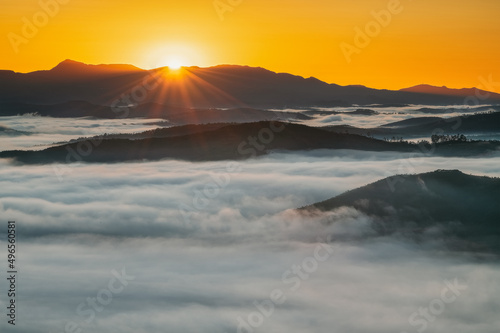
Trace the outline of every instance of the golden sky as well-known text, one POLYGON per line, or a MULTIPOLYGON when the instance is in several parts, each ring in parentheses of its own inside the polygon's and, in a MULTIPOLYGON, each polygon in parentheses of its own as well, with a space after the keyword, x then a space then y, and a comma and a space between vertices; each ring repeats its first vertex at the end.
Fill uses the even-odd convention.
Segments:
MULTIPOLYGON (((150 68, 173 64, 208 66, 220 64, 233 64, 263 67, 278 72, 286 72, 307 77, 314 76, 324 81, 343 85, 360 84, 376 88, 398 89, 422 83, 458 88, 481 85, 481 77, 500 82, 500 0, 250 0, 18 0, 14 1, 0 0, 1 11, 0 68, 24 72, 51 68, 64 59, 71 59, 91 64, 110 63, 130 63, 142 68, 150 68), (355 42, 355 27, 365 35, 367 27, 369 42, 361 36, 355 42), (373 15, 373 11, 383 14, 379 24, 373 15)), ((489 88, 500 92, 500 84, 489 88)))

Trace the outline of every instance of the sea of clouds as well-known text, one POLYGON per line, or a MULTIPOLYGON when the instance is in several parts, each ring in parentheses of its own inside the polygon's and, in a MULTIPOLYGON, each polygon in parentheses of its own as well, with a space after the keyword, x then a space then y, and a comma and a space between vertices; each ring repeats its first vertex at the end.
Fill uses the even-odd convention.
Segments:
MULTIPOLYGON (((294 209, 323 200, 394 174, 427 172, 439 169, 456 169, 476 175, 500 176, 500 156, 471 159, 411 156, 407 154, 319 150, 293 153, 277 152, 265 157, 236 163, 227 161, 194 163, 174 160, 137 163, 15 166, 7 160, 0 160, 0 216, 3 221, 16 220, 18 228, 18 259, 19 269, 18 320, 14 331, 8 324, 6 315, 0 319, 0 331, 11 332, 236 332, 385 332, 489 333, 498 332, 500 303, 500 266, 494 258, 479 258, 471 253, 449 252, 435 240, 417 243, 399 236, 371 237, 370 218, 355 210, 347 207, 315 217, 300 216, 294 209), (62 178, 56 175, 53 168, 67 168, 62 178), (342 241, 328 241, 342 235, 342 241)), ((0 308, 6 309, 7 279, 1 278, 0 308)), ((0 230, 0 248, 6 249, 6 227, 0 230)))
MULTIPOLYGON (((392 123, 408 119, 419 117, 436 117, 445 118, 458 117, 464 115, 470 115, 483 112, 498 111, 498 106, 494 105, 480 105, 472 107, 465 105, 431 106, 425 105, 407 105, 409 106, 391 107, 362 106, 325 108, 318 107, 307 110, 308 114, 312 119, 299 121, 306 125, 319 127, 323 126, 342 125, 348 125, 360 128, 373 128, 392 123), (369 109, 380 113, 376 115, 360 115, 348 113, 359 109, 369 109), (435 111, 423 112, 421 109, 429 109, 435 111), (328 114, 328 112, 335 112, 335 114, 328 114), (312 112, 317 110, 317 113, 312 112)), ((305 110, 291 109, 286 109, 282 111, 293 112, 300 112, 305 110)), ((487 136, 481 136, 486 140, 492 137, 492 134, 487 136)), ((499 138, 498 132, 493 139, 499 138)))
POLYGON ((127 133, 138 133, 157 128, 159 127, 157 122, 161 122, 166 124, 166 120, 156 119, 143 119, 139 118, 127 119, 106 119, 84 118, 57 118, 28 115, 25 116, 0 117, 0 126, 9 129, 25 133, 25 135, 3 135, 0 130, 0 151, 13 150, 29 150, 33 149, 38 150, 53 146, 58 143, 65 142, 82 137, 88 137, 106 134, 127 133))
MULTIPOLYGON (((139 118, 125 119, 66 118, 57 118, 26 115, 20 116, 0 117, 0 151, 13 150, 43 149, 64 142, 81 137, 91 137, 105 134, 130 133, 137 133, 169 125, 168 121, 160 119, 143 119, 139 118), (2 128, 23 132, 28 135, 11 135, 1 131, 2 128)), ((314 108, 306 110, 291 109, 281 110, 275 110, 279 116, 282 111, 292 112, 317 111, 317 114, 308 114, 313 118, 306 120, 301 120, 296 122, 311 126, 319 127, 337 125, 348 125, 360 128, 373 128, 387 124, 416 117, 440 117, 449 118, 477 112, 485 112, 493 110, 498 110, 498 106, 483 105, 472 108, 463 105, 453 106, 435 106, 431 109, 441 110, 442 113, 433 114, 422 112, 418 110, 429 106, 419 105, 412 105, 404 107, 390 107, 382 108, 374 106, 359 107, 314 108), (377 115, 353 115, 348 113, 361 108, 370 109, 381 113, 377 115), (340 112, 340 114, 319 114, 322 112, 340 112)), ((500 140, 500 133, 478 133, 474 135, 468 135, 471 139, 484 140, 500 140)), ((412 137, 412 140, 431 139, 427 137, 412 137)))

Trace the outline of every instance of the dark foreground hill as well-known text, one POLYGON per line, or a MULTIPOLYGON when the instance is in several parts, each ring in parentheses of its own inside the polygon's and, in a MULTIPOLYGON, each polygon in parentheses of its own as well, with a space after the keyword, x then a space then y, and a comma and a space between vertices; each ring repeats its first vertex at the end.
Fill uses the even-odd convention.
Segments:
MULTIPOLYGON (((143 160, 157 160, 167 158, 200 161, 234 159, 238 160, 266 154, 273 150, 351 149, 375 151, 390 151, 409 152, 416 147, 403 143, 392 143, 356 135, 341 134, 303 125, 288 123, 266 121, 262 122, 239 124, 226 124, 190 125, 163 129, 146 132, 148 137, 134 140, 128 139, 109 139, 99 137, 50 148, 40 151, 8 151, 0 153, 0 158, 15 158, 18 162, 29 163, 74 162, 78 161, 95 162, 113 162, 143 160)), ((131 139, 138 135, 130 135, 131 139)))
POLYGON ((390 177, 345 193, 333 198, 301 209, 304 212, 330 211, 344 206, 353 207, 371 217, 374 222, 373 227, 379 234, 389 234, 397 232, 413 236, 432 236, 432 231, 447 240, 460 240, 461 246, 472 246, 478 249, 488 248, 500 252, 500 179, 468 175, 456 170, 439 170, 434 172, 421 174, 390 177))
MULTIPOLYGON (((347 149, 369 151, 390 151, 404 153, 422 152, 422 148, 415 144, 403 142, 388 142, 353 134, 337 133, 319 128, 290 123, 265 121, 256 123, 191 125, 154 130, 122 138, 115 135, 84 139, 39 151, 10 151, 0 152, 0 158, 11 158, 23 163, 48 163, 57 162, 68 163, 80 161, 91 162, 115 162, 144 160, 179 159, 194 161, 227 160, 239 160, 267 154, 274 150, 298 151, 320 149, 347 149)), ((436 145, 433 149, 433 154, 445 156, 474 156, 495 153, 500 149, 500 142, 464 142, 460 143, 449 142, 436 145)))

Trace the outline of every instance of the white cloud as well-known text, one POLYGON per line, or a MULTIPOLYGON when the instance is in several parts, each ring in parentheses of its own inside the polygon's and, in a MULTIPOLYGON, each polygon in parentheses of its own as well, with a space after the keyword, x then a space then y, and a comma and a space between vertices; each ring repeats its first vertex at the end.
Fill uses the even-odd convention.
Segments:
MULTIPOLYGON (((316 150, 296 153, 276 152, 268 156, 241 162, 241 171, 227 172, 227 161, 196 163, 177 161, 105 164, 73 164, 60 182, 52 166, 14 166, 0 159, 0 217, 17 220, 20 270, 18 332, 63 332, 67 322, 81 323, 86 319, 76 313, 77 307, 105 287, 112 276, 111 271, 123 268, 136 278, 100 312, 96 311, 96 320, 81 326, 87 332, 237 332, 238 317, 246 318, 257 310, 253 301, 263 302, 275 288, 283 290, 288 298, 255 332, 418 332, 407 320, 410 315, 440 295, 444 280, 458 278, 467 283, 469 289, 429 326, 428 332, 491 333, 500 323, 497 317, 500 270, 496 262, 476 261, 474 255, 440 252, 435 243, 416 244, 399 236, 363 238, 372 233, 370 218, 349 207, 312 217, 299 215, 292 209, 327 199, 349 190, 401 172, 419 173, 443 169, 457 169, 470 174, 500 176, 500 156, 473 159, 411 156, 402 153, 316 150), (283 281, 283 274, 313 255, 319 239, 324 240, 329 234, 337 240, 334 254, 301 282, 297 291, 290 291, 291 284, 283 281), (178 205, 194 208, 189 220, 184 217, 178 205), (217 190, 214 175, 231 181, 217 190), (194 201, 200 193, 206 193, 200 202, 194 201)), ((0 124, 21 131, 36 131, 34 135, 2 139, 0 150, 28 147, 108 132, 137 132, 156 127, 148 120, 106 120, 3 117, 0 124)), ((346 115, 320 117, 307 123, 319 125, 324 118, 334 122, 338 118, 354 126, 369 127, 409 117, 416 107, 403 109, 405 113, 370 117, 346 115)), ((0 332, 13 331, 4 318, 0 323, 0 332)), ((0 290, 6 290, 6 279, 0 279, 0 290)), ((6 309, 5 298, 0 298, 0 307, 6 309)))
POLYGON ((160 127, 154 122, 165 121, 160 119, 104 119, 82 118, 58 118, 34 116, 12 116, 10 117, 0 117, 0 125, 18 131, 31 133, 30 135, 12 136, 2 137, 0 145, 0 151, 21 149, 19 150, 40 149, 50 147, 53 143, 64 142, 81 137, 87 137, 101 135, 107 133, 137 133, 160 127))
MULTIPOLYGON (((111 277, 111 270, 124 268, 136 278, 101 312, 96 312, 96 320, 84 329, 88 332, 237 332, 237 317, 246 318, 257 310, 253 301, 263 302, 275 288, 283 290, 288 298, 255 332, 389 332, 417 332, 407 319, 410 315, 440 295, 444 281, 457 278, 467 283, 468 290, 429 326, 428 332, 491 333, 500 325, 497 313, 500 291, 496 283, 500 277, 500 269, 495 262, 477 261, 472 254, 436 252, 434 244, 417 244, 397 236, 361 240, 356 238, 370 233, 369 218, 348 207, 314 218, 299 216, 289 209, 317 202, 396 173, 401 163, 408 160, 406 154, 345 151, 314 151, 306 153, 275 153, 265 157, 241 162, 242 172, 230 174, 230 182, 186 223, 178 209, 180 203, 192 205, 195 192, 214 180, 210 175, 225 173, 226 162, 193 163, 177 161, 164 161, 147 163, 85 164, 75 165, 60 183, 50 166, 13 166, 0 160, 0 215, 18 221, 20 279, 19 288, 19 321, 15 332, 62 332, 67 321, 81 322, 85 319, 75 312, 78 305, 105 287, 111 277), (297 291, 290 291, 292 284, 283 281, 283 274, 313 255, 318 240, 332 234, 345 240, 336 244, 333 255, 302 281, 297 291), (336 219, 339 223, 323 224, 324 219, 336 219)), ((455 168, 469 173, 500 176, 499 157, 471 159, 430 157, 422 160, 414 167, 416 172, 455 168)), ((0 331, 11 332, 5 320, 1 320, 0 331)), ((6 279, 1 279, 0 290, 6 290, 6 279)), ((2 297, 0 308, 7 305, 2 297)))

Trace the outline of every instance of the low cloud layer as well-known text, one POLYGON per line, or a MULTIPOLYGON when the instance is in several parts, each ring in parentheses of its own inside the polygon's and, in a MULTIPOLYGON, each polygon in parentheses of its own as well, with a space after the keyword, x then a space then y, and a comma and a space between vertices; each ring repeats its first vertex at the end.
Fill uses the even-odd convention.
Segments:
MULTIPOLYGON (((314 118, 302 121, 303 124, 311 126, 346 125, 361 128, 375 128, 390 123, 418 117, 439 117, 446 118, 457 117, 466 114, 472 114, 476 112, 496 111, 497 107, 485 105, 471 108, 467 105, 460 105, 438 106, 430 107, 426 105, 411 105, 404 107, 386 107, 382 108, 374 106, 365 106, 325 108, 313 108, 319 112, 313 115, 308 110, 308 115, 314 118), (348 114, 359 109, 371 109, 380 113, 375 115, 348 114), (337 112, 328 116, 327 112, 337 112)), ((299 112, 303 110, 288 109, 287 112, 299 112)))
MULTIPOLYGON (((0 151, 20 149, 22 150, 46 148, 58 142, 64 142, 81 137, 90 137, 107 133, 137 133, 160 127, 156 122, 165 122, 165 120, 157 119, 102 119, 80 118, 56 118, 28 115, 24 116, 0 117, 0 127, 21 132, 15 135, 0 131, 0 151), (30 135, 21 135, 26 132, 30 135)), ((380 113, 376 115, 354 115, 349 113, 362 107, 314 108, 319 112, 315 114, 307 113, 313 118, 297 122, 310 126, 349 125, 360 128, 373 128, 390 123, 412 118, 433 116, 440 117, 453 117, 476 112, 484 112, 489 110, 489 106, 482 106, 475 108, 470 108, 466 105, 435 107, 435 109, 444 112, 435 114, 418 111, 429 106, 419 105, 413 105, 405 107, 370 108, 380 113), (324 114, 322 113, 335 111, 335 114, 324 114)), ((500 134, 489 133, 485 135, 479 134, 470 137, 476 139, 498 139, 500 134)), ((300 112, 305 110, 289 109, 285 110, 275 110, 278 117, 286 117, 281 111, 294 112, 300 112)))
MULTIPOLYGON (((226 161, 201 163, 166 161, 147 163, 73 165, 60 181, 51 166, 13 166, 0 160, 0 216, 18 222, 19 258, 20 270, 18 332, 64 332, 65 326, 81 328, 83 332, 258 332, 423 332, 494 333, 498 326, 500 265, 489 258, 478 259, 470 253, 449 253, 430 243, 418 244, 398 236, 356 239, 371 232, 370 218, 348 207, 313 218, 298 215, 292 209, 330 198, 343 192, 401 172, 419 173, 441 169, 457 169, 477 175, 500 176, 500 157, 473 159, 428 157, 408 159, 408 154, 318 150, 307 153, 275 153, 265 157, 242 162, 229 168, 226 161), (443 294, 450 299, 455 295, 445 290, 456 280, 462 288, 451 303, 440 301, 443 294), (130 277, 122 291, 114 293, 120 285, 115 275, 123 270, 130 277), (92 308, 87 301, 100 296, 108 304, 92 308), (323 244, 331 235, 346 236, 346 241, 323 244), (432 321, 419 314, 420 309, 429 309, 432 321), (280 304, 272 303, 277 290, 281 291, 280 304), (333 224, 324 224, 325 220, 338 221, 333 224)), ((0 330, 10 332, 5 320, 0 320, 0 330)), ((6 279, 1 279, 0 290, 6 290, 6 279)), ((0 307, 5 309, 7 305, 2 297, 0 307)), ((5 240, 5 230, 0 230, 0 236, 5 240)))
POLYGON ((28 116, 0 117, 0 125, 6 128, 30 134, 28 135, 5 135, 1 136, 0 151, 13 150, 43 149, 48 147, 55 143, 64 142, 81 137, 88 137, 113 133, 136 133, 158 128, 157 122, 166 120, 156 119, 103 119, 81 118, 60 118, 44 117, 27 115, 28 116))

